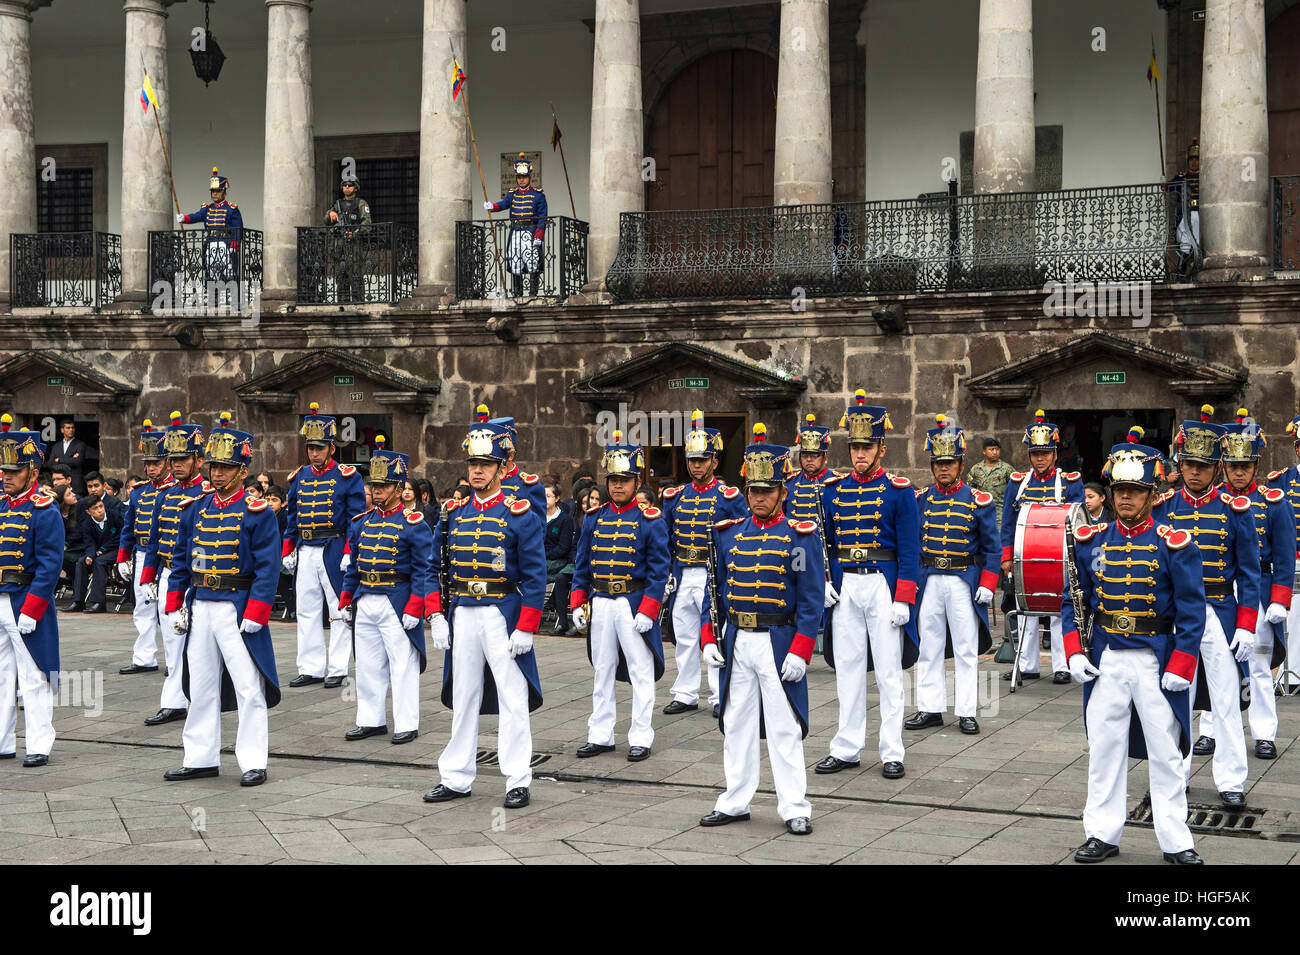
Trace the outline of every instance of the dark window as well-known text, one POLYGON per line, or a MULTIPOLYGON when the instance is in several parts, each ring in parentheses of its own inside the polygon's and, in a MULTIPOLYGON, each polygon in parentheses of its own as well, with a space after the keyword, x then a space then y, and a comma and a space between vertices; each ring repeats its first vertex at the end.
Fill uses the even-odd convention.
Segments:
POLYGON ((88 231, 93 231, 93 168, 70 168, 58 166, 56 178, 49 181, 37 176, 37 230, 42 233, 88 231))
MULTIPOLYGON (((415 228, 418 221, 418 188, 419 156, 355 159, 357 177, 360 185, 359 195, 369 203, 373 223, 390 222, 415 228)), ((336 162, 334 166, 335 199, 343 198, 339 184, 341 177, 341 164, 336 162)))

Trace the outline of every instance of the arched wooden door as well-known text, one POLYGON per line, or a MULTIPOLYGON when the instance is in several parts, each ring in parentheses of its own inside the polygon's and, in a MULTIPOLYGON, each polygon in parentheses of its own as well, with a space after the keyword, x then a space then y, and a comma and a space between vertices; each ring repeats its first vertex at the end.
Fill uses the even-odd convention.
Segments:
POLYGON ((685 67, 671 82, 656 105, 650 122, 648 153, 656 162, 656 180, 647 184, 647 208, 651 211, 769 206, 773 201, 775 118, 777 62, 764 54, 746 49, 711 53, 685 67))

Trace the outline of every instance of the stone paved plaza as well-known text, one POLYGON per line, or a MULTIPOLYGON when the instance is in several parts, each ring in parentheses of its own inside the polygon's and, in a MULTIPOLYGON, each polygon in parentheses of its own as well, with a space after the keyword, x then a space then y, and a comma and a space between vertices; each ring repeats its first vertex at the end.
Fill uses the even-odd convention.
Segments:
MULTIPOLYGON (((435 763, 449 732, 449 712, 438 703, 442 654, 435 654, 423 678, 420 738, 399 748, 382 736, 351 744, 342 738, 356 716, 349 689, 289 688, 270 718, 272 752, 266 785, 243 790, 233 754, 234 714, 226 715, 222 776, 185 783, 164 783, 163 771, 181 765, 180 722, 152 729, 141 722, 156 710, 163 673, 120 677, 134 633, 127 615, 63 615, 60 622, 66 689, 55 719, 57 739, 48 768, 24 769, 15 761, 0 762, 0 861, 24 863, 628 863, 1065 863, 1084 836, 1079 818, 1084 804, 1086 761, 1079 688, 1040 680, 1009 696, 990 657, 981 662, 982 736, 962 736, 954 725, 907 735, 906 779, 885 781, 874 758, 876 717, 874 689, 862 769, 818 777, 810 767, 825 755, 836 722, 833 673, 816 657, 809 673, 813 728, 805 747, 815 832, 806 838, 787 835, 778 817, 766 761, 752 821, 714 830, 697 826, 723 783, 720 736, 706 709, 673 717, 657 716, 654 755, 644 763, 628 764, 622 736, 616 753, 580 761, 573 754, 586 738, 591 675, 582 639, 538 638, 538 652, 546 703, 532 718, 537 768, 529 808, 507 813, 501 806, 505 784, 493 762, 482 764, 472 799, 430 807, 419 797, 436 783, 435 763)), ((1269 763, 1250 757, 1247 799, 1263 837, 1197 834, 1197 847, 1209 863, 1292 863, 1300 844, 1300 764, 1294 743, 1300 728, 1300 698, 1281 699, 1280 759, 1269 763)), ((1161 862, 1153 830, 1130 826, 1116 865, 1161 862)), ((272 623, 282 685, 294 676, 295 632, 292 623, 272 623)), ((1217 803, 1207 760, 1196 759, 1191 803, 1217 803)), ((1135 762, 1128 787, 1132 807, 1146 790, 1146 765, 1135 762)), ((657 709, 667 702, 674 669, 669 648, 668 671, 658 685, 657 709)), ((480 749, 495 747, 495 717, 484 719, 480 749)), ((620 684, 620 733, 625 730, 629 690, 620 684)))

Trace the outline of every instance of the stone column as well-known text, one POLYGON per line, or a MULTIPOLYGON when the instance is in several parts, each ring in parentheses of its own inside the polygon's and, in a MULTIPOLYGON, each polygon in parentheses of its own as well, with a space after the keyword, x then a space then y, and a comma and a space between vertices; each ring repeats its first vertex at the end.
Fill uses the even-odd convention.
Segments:
POLYGON ((1205 260, 1197 281, 1225 281, 1239 273, 1244 278, 1266 274, 1268 267, 1269 132, 1266 99, 1266 28, 1264 0, 1206 0, 1200 125, 1201 173, 1200 228, 1205 260))
POLYGON ((976 121, 973 152, 974 193, 1001 193, 1033 190, 1035 180, 1035 133, 1032 23, 1032 0, 980 0, 976 89, 976 121))
POLYGON ((620 214, 644 209, 644 184, 641 173, 644 148, 639 0, 596 0, 596 9, 592 98, 589 197, 588 276, 591 287, 603 287, 605 276, 617 253, 620 214))
POLYGON ((829 22, 829 0, 782 0, 780 20, 777 107, 775 125, 774 204, 781 205, 831 202, 832 177, 829 22))
MULTIPOLYGON (((268 11, 268 51, 266 87, 263 210, 264 255, 263 299, 296 299, 296 227, 318 224, 314 199, 314 153, 310 31, 311 0, 266 0, 268 11)), ((247 228, 259 228, 259 223, 245 222, 247 228)))
MULTIPOLYGON (((464 95, 468 95, 474 81, 466 61, 467 7, 465 0, 424 0, 419 175, 419 247, 417 297, 423 304, 445 304, 453 300, 455 285, 456 222, 471 219, 471 150, 464 107, 459 99, 452 101, 453 49, 468 77, 464 95)), ((494 171, 497 165, 489 160, 487 170, 494 171)))
POLYGON ((10 236, 14 233, 34 233, 36 229, 35 177, 36 171, 30 41, 31 12, 40 4, 37 0, 0 0, 0 105, 0 191, 0 309, 8 309, 10 299, 10 236))

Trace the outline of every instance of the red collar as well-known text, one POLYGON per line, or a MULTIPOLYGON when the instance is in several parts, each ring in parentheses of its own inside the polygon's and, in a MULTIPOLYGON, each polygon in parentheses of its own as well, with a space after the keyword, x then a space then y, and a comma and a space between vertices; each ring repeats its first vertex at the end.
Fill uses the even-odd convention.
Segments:
POLYGON ((390 510, 386 510, 380 507, 376 508, 382 516, 387 517, 392 516, 403 509, 402 503, 399 497, 393 508, 390 510))
POLYGON ((710 480, 708 484, 703 486, 696 483, 694 479, 691 480, 691 485, 696 491, 701 492, 708 491, 717 485, 717 479, 715 474, 710 480))
POLYGON ((1180 487, 1180 493, 1184 500, 1188 503, 1198 507, 1207 504, 1216 494, 1218 490, 1216 487, 1212 486, 1206 490, 1204 497, 1196 498, 1189 493, 1185 485, 1180 487))
POLYGON ((318 470, 314 465, 309 466, 311 473, 318 476, 327 473, 335 467, 335 463, 333 459, 329 458, 325 467, 318 470))
POLYGON ((197 485, 201 484, 203 479, 201 473, 197 473, 188 483, 176 485, 182 489, 188 489, 197 485))
POLYGON ((619 506, 610 501, 608 505, 612 513, 619 514, 626 513, 637 508, 639 503, 635 497, 625 505, 619 506))
POLYGON ((1222 488, 1222 490, 1234 496, 1239 494, 1243 496, 1249 495, 1253 493, 1258 489, 1258 485, 1256 481, 1252 481, 1250 485, 1247 488, 1240 492, 1235 491, 1225 482, 1222 488))
POLYGON ((31 487, 20 496, 16 498, 8 498, 9 506, 15 506, 23 504, 29 501, 40 489, 39 482, 34 482, 31 487))
POLYGON ((516 462, 512 467, 511 471, 506 474, 503 479, 506 478, 512 477, 518 474, 520 470, 516 462))
POLYGON ((875 470, 865 477, 859 475, 855 468, 850 473, 854 480, 861 484, 865 484, 876 480, 885 473, 882 466, 877 466, 875 470))
POLYGON ((939 493, 946 494, 954 493, 964 487, 964 484, 960 476, 953 486, 947 489, 944 488, 936 482, 933 489, 939 493))
POLYGON ((1030 471, 1030 475, 1035 479, 1045 482, 1054 478, 1060 469, 1055 466, 1047 474, 1040 478, 1035 470, 1031 466, 1030 471))
POLYGON ((1130 528, 1121 520, 1116 520, 1115 525, 1119 532, 1126 537, 1135 537, 1151 529, 1154 525, 1154 520, 1149 514, 1144 520, 1137 525, 1130 528))
POLYGON ((471 494, 471 501, 475 509, 481 511, 487 510, 504 500, 504 492, 499 489, 493 495, 485 500, 480 500, 477 494, 471 494))
POLYGON ((782 511, 778 510, 774 516, 766 520, 760 520, 751 514, 751 520, 754 525, 761 529, 766 529, 781 523, 785 519, 782 511))
POLYGON ((245 489, 241 486, 234 495, 227 499, 222 499, 219 494, 213 493, 213 502, 216 507, 220 508, 224 508, 241 500, 245 495, 245 489))
POLYGON ((151 481, 150 483, 158 490, 165 489, 171 486, 174 482, 174 477, 168 475, 165 480, 161 483, 151 481))
POLYGON ((829 472, 829 468, 824 467, 819 474, 814 477, 809 478, 806 473, 801 471, 801 476, 804 480, 812 482, 822 482, 829 472))

